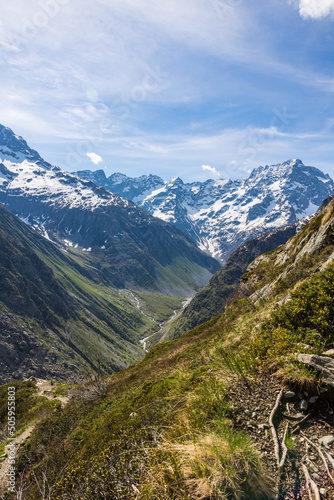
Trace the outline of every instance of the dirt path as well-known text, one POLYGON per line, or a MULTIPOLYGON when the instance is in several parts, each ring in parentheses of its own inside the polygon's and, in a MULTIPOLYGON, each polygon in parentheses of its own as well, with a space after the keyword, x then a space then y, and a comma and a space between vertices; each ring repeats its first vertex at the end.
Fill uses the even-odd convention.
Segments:
MULTIPOLYGON (((58 396, 54 397, 52 394, 52 389, 53 387, 49 381, 41 379, 35 379, 37 391, 37 395, 46 397, 51 400, 57 399, 57 400, 61 401, 62 407, 66 406, 69 400, 69 397, 63 396, 58 396)), ((0 463, 0 491, 1 499, 7 489, 9 485, 8 478, 8 473, 10 470, 10 465, 8 461, 8 457, 10 452, 10 443, 5 446, 3 456, 6 457, 2 463, 0 463)), ((21 434, 14 439, 16 451, 21 445, 23 445, 32 433, 36 426, 38 422, 35 422, 24 430, 21 434)))
POLYGON ((65 396, 58 396, 54 397, 52 394, 52 389, 53 387, 49 381, 41 379, 36 379, 36 385, 38 392, 36 393, 40 396, 43 396, 53 400, 54 399, 61 401, 63 407, 68 403, 69 399, 69 397, 65 396))
MULTIPOLYGON (((0 466, 0 492, 1 498, 7 490, 9 486, 8 478, 8 474, 10 469, 10 465, 6 457, 0 466)), ((33 431, 36 425, 36 422, 22 432, 22 434, 16 437, 13 441, 15 444, 15 448, 16 450, 26 441, 33 431)), ((4 454, 8 457, 10 452, 10 443, 4 447, 4 454)))

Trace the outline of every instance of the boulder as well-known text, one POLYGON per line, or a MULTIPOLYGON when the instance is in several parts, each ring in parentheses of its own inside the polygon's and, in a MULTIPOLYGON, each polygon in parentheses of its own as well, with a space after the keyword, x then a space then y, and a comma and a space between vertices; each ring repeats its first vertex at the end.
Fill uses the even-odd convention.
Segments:
POLYGON ((315 369, 319 372, 320 376, 323 380, 328 386, 334 387, 334 359, 330 358, 331 357, 320 356, 309 354, 299 354, 297 357, 298 361, 304 363, 309 366, 315 369))

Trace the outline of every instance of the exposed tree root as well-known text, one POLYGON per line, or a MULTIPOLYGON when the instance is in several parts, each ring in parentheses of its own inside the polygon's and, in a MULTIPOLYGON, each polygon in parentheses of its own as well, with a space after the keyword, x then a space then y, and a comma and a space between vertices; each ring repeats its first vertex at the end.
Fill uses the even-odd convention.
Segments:
POLYGON ((311 492, 311 488, 315 496, 315 500, 321 500, 320 493, 318 488, 316 484, 311 478, 308 470, 305 464, 301 463, 303 471, 306 481, 306 485, 307 487, 310 500, 312 500, 312 496, 311 492))
POLYGON ((282 469, 284 465, 286 458, 288 450, 286 444, 286 439, 289 426, 289 422, 287 422, 284 434, 282 441, 282 449, 283 451, 281 459, 278 466, 279 466, 279 469, 282 469))
POLYGON ((283 387, 278 395, 274 406, 269 417, 269 423, 273 438, 274 444, 274 450, 275 456, 277 463, 278 468, 280 463, 279 443, 277 434, 276 429, 273 423, 273 420, 275 416, 276 412, 278 408, 283 395, 283 387))

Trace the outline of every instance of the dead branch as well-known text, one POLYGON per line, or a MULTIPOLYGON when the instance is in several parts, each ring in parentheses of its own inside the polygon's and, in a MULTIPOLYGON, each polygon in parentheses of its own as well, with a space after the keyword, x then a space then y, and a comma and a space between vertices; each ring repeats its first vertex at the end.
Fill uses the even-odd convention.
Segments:
MULTIPOLYGON (((307 414, 304 418, 297 422, 296 422, 292 425, 293 429, 295 428, 298 429, 298 426, 310 416, 310 414, 307 414)), ((294 429, 292 432, 295 432, 294 429)))
POLYGON ((277 494, 276 498, 279 498, 279 493, 281 477, 282 469, 284 465, 286 458, 288 450, 285 442, 286 440, 289 424, 289 422, 287 422, 284 434, 282 441, 282 449, 283 451, 281 459, 279 462, 278 466, 278 470, 276 484, 276 490, 277 494))
POLYGON ((284 434, 282 441, 282 449, 283 451, 281 459, 279 463, 279 469, 282 469, 284 465, 286 458, 288 450, 286 444, 286 439, 289 426, 289 422, 287 422, 284 434))
POLYGON ((329 461, 333 468, 334 468, 334 460, 332 456, 333 455, 331 455, 327 452, 325 452, 326 455, 329 461))

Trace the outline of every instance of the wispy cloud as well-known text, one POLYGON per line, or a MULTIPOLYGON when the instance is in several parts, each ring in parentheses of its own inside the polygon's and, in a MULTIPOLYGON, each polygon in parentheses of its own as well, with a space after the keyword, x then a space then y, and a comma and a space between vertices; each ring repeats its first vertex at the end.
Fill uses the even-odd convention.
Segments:
POLYGON ((95 165, 96 165, 100 164, 103 160, 101 156, 93 152, 90 152, 86 154, 95 165))

